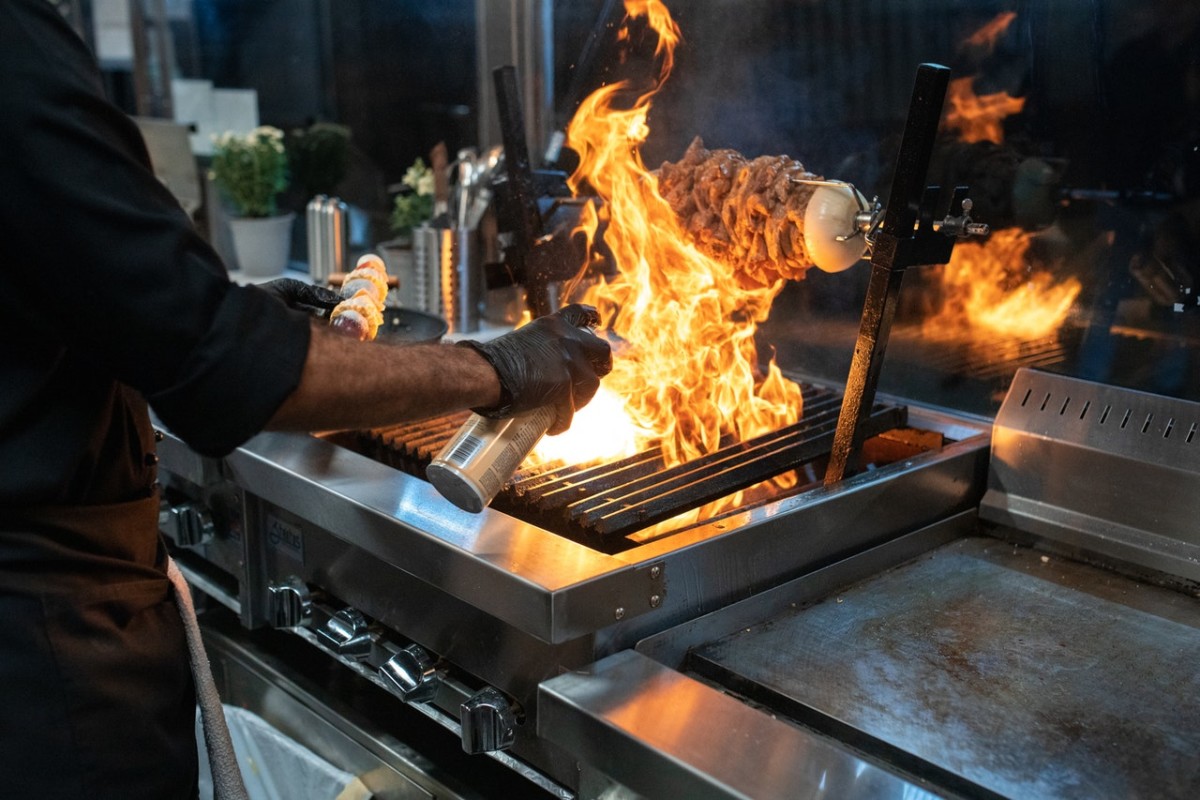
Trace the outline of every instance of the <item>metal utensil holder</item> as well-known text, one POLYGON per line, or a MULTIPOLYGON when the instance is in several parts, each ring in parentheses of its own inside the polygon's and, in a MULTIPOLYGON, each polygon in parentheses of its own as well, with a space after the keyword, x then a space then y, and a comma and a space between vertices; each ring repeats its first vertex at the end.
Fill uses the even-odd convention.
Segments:
POLYGON ((307 244, 310 277, 315 284, 325 284, 332 274, 346 271, 348 244, 347 204, 336 197, 317 195, 306 206, 307 244))
POLYGON ((423 225, 413 230, 414 280, 413 294, 421 306, 420 310, 440 316, 446 320, 450 333, 471 333, 479 331, 483 293, 483 282, 479 235, 478 229, 470 227, 442 227, 423 225))

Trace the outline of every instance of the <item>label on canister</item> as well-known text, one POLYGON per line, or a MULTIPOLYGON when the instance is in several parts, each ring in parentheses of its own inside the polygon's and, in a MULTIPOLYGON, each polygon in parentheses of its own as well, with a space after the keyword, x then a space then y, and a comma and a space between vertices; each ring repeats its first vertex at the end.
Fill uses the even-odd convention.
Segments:
POLYGON ((556 412, 552 407, 547 406, 504 419, 492 419, 473 414, 432 461, 426 472, 426 477, 443 496, 459 507, 477 514, 491 502, 554 421, 556 412))

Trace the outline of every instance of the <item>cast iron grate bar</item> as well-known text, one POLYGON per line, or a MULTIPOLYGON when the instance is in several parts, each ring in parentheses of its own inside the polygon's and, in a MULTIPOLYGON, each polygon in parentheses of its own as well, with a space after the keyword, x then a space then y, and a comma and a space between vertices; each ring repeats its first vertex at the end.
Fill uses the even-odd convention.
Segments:
MULTIPOLYGON (((576 501, 566 508, 570 521, 588 531, 605 537, 623 534, 670 518, 678 514, 758 483, 830 452, 837 423, 837 414, 809 419, 775 432, 724 448, 708 455, 627 483, 614 491, 576 501)), ((906 408, 876 405, 862 426, 867 438, 906 423, 906 408)))
POLYGON ((1010 377, 1022 366, 1047 367, 1062 363, 1067 359, 1074 340, 1078 338, 1073 329, 1065 328, 1045 336, 1029 339, 998 334, 985 337, 978 334, 956 330, 946 331, 929 331, 917 326, 892 333, 894 360, 917 363, 927 371, 966 376, 980 381, 1010 377))
MULTIPOLYGON (((560 466, 526 476, 521 476, 509 487, 515 506, 536 506, 539 511, 552 511, 565 506, 585 496, 593 497, 600 493, 609 492, 632 481, 661 471, 665 467, 658 449, 642 452, 626 458, 597 465, 560 466)), ((802 390, 804 414, 802 422, 818 419, 831 413, 835 416, 840 406, 840 397, 835 392, 812 388, 802 390)), ((734 445, 731 436, 723 440, 721 450, 734 445)))
POLYGON ((424 475, 424 469, 444 444, 468 418, 469 412, 464 411, 395 426, 364 431, 359 434, 359 445, 362 453, 394 468, 420 476, 424 475))
MULTIPOLYGON (((610 462, 556 466, 523 472, 494 499, 493 507, 562 535, 603 547, 615 546, 628 534, 829 455, 841 405, 841 394, 828 389, 802 385, 804 417, 794 424, 741 443, 725 438, 717 451, 667 469, 658 447, 610 462)), ((427 465, 467 419, 468 412, 459 412, 401 425, 358 432, 355 436, 357 451, 392 467, 422 478, 427 465)), ((906 424, 906 408, 876 405, 868 420, 867 436, 906 424)))

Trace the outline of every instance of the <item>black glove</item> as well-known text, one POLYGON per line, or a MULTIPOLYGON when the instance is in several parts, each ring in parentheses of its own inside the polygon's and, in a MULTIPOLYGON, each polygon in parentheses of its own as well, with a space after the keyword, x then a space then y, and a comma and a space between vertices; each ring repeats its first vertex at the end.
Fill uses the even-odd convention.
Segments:
POLYGON ((496 369, 502 388, 501 401, 496 407, 474 410, 487 417, 503 417, 551 404, 557 409, 557 418, 549 430, 551 435, 563 432, 570 426, 575 410, 584 406, 593 397, 599 386, 599 379, 612 370, 611 350, 608 343, 587 329, 599 323, 599 315, 594 307, 573 303, 555 313, 541 317, 521 328, 489 342, 464 341, 459 344, 475 349, 496 369))
POLYGON ((292 308, 320 315, 333 309, 343 299, 339 292, 292 278, 278 278, 258 285, 259 287, 292 308))

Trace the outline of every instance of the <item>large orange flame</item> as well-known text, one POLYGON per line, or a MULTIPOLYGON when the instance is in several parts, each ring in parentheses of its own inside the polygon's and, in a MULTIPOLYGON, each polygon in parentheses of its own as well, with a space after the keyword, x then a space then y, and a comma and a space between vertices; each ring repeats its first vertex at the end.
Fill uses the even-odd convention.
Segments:
POLYGON ((942 268, 943 303, 938 314, 926 320, 925 325, 930 330, 944 331, 956 329, 965 334, 993 334, 1015 338, 1034 339, 1052 334, 1060 329, 1081 289, 1080 283, 1075 277, 1056 283, 1051 271, 1035 269, 1028 255, 1031 235, 1016 228, 995 230, 985 242, 963 242, 956 245, 950 263, 942 268))
POLYGON ((959 131, 961 139, 969 143, 988 141, 1002 145, 1004 137, 1002 123, 1007 116, 1022 112, 1026 98, 1012 97, 1004 92, 978 96, 974 91, 974 76, 951 80, 948 91, 948 99, 951 107, 944 119, 948 127, 959 131))
MULTIPOLYGON (((656 52, 662 66, 655 86, 639 95, 626 81, 602 87, 584 100, 568 127, 567 142, 581 160, 569 183, 575 192, 585 186, 602 199, 599 212, 584 221, 588 236, 595 236, 600 225, 618 273, 613 279, 590 287, 581 299, 596 306, 615 344, 614 371, 603 380, 603 389, 623 400, 624 421, 611 416, 612 402, 601 404, 611 415, 599 422, 588 418, 595 403, 581 411, 569 432, 543 441, 569 453, 575 463, 607 455, 598 449, 632 432, 638 446, 659 445, 669 466, 717 449, 723 437, 745 439, 797 421, 801 412, 800 388, 784 377, 773 361, 761 371, 754 336, 784 283, 746 289, 729 266, 699 253, 659 192, 655 175, 645 168, 639 149, 650 133, 647 121, 652 98, 670 72, 680 31, 660 0, 625 0, 625 28, 641 19, 658 37, 656 52)), ((795 483, 790 473, 776 480, 783 486, 795 483)))
MULTIPOLYGON (((959 131, 961 140, 970 143, 989 141, 998 144, 1003 144, 1003 121, 1007 116, 1020 113, 1025 106, 1025 98, 1013 97, 1004 92, 982 95, 976 94, 974 90, 974 76, 951 80, 948 90, 949 107, 945 116, 945 123, 948 128, 959 131)), ((1015 12, 1002 12, 970 35, 964 40, 963 45, 986 49, 990 53, 995 47, 996 42, 1016 18, 1015 12)))
MULTIPOLYGON (((937 315, 925 321, 925 329, 932 331, 998 335, 1032 340, 1054 334, 1062 325, 1082 287, 1074 277, 1057 284, 1051 272, 1034 267, 1028 253, 1032 236, 1014 227, 994 231, 986 240, 957 243, 950 262, 942 268, 943 303, 937 315)), ((948 128, 959 130, 960 139, 969 143, 984 141, 1003 144, 1003 119, 1024 109, 1025 100, 1003 92, 981 96, 974 94, 974 76, 951 81, 948 96, 950 106, 945 121, 948 128)), ((1003 12, 968 37, 963 44, 991 49, 1017 16, 1012 12, 1003 12)))

